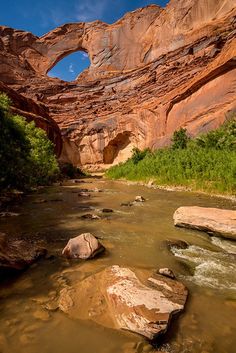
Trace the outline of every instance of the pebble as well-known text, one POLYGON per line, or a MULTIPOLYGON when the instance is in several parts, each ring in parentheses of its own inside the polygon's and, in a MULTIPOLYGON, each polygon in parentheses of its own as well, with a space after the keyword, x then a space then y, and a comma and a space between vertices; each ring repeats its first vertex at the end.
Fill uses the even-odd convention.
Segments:
POLYGON ((0 212, 0 217, 13 217, 20 216, 20 214, 19 213, 9 212, 0 212))
POLYGON ((115 212, 113 210, 108 208, 106 208, 102 209, 102 212, 105 213, 110 213, 115 212))
POLYGON ((145 198, 141 196, 136 196, 135 198, 135 202, 145 202, 145 198))
POLYGON ((158 272, 159 274, 172 279, 175 279, 175 276, 172 270, 168 268, 162 268, 158 270, 158 272))

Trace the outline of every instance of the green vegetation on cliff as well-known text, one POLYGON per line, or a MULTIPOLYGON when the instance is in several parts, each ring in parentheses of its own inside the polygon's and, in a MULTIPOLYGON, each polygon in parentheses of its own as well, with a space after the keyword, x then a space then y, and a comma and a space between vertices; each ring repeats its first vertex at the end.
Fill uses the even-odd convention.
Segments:
POLYGON ((174 133, 171 147, 161 149, 151 152, 149 150, 141 151, 135 149, 131 158, 124 163, 120 164, 109 169, 106 173, 107 177, 113 179, 125 179, 137 181, 146 181, 153 180, 156 184, 172 186, 184 186, 189 187, 193 190, 199 190, 216 193, 218 192, 234 194, 236 191, 236 114, 231 114, 220 128, 191 140, 187 135, 186 130, 182 128, 174 133))
POLYGON ((52 182, 57 177, 59 170, 56 158, 53 151, 54 149, 52 142, 48 138, 45 132, 41 128, 36 128, 34 122, 28 123, 26 121, 23 117, 16 115, 12 115, 10 111, 10 99, 4 94, 0 94, 0 190, 7 188, 12 188, 25 189, 32 186, 46 184, 52 182))

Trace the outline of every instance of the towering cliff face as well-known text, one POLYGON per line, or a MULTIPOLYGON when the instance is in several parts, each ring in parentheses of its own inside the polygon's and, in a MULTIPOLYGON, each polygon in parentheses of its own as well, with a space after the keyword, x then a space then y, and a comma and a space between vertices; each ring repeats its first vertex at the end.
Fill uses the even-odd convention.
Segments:
POLYGON ((104 166, 124 160, 129 157, 134 146, 141 148, 149 147, 154 148, 167 144, 175 130, 184 125, 192 136, 216 127, 224 121, 226 112, 236 108, 236 11, 235 0, 172 0, 164 9, 154 5, 129 13, 117 22, 111 25, 100 22, 66 24, 39 38, 29 33, 0 26, 0 79, 19 93, 43 103, 48 107, 50 116, 57 122, 62 132, 64 144, 61 159, 75 164, 104 166), (87 52, 91 62, 91 66, 73 82, 69 83, 47 76, 47 72, 63 57, 78 50, 87 52))

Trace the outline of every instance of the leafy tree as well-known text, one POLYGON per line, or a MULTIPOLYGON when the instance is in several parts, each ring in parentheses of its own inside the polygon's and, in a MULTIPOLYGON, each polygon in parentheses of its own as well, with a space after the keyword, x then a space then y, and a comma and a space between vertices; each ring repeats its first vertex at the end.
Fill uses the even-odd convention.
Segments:
POLYGON ((187 148, 187 145, 190 139, 189 138, 187 134, 187 130, 183 128, 179 128, 181 129, 175 131, 172 138, 172 149, 183 149, 187 148))
POLYGON ((23 189, 33 185, 49 183, 57 176, 59 170, 56 158, 53 151, 53 144, 47 137, 46 133, 42 129, 36 128, 34 122, 27 123, 24 117, 10 114, 10 99, 4 94, 0 94, 0 172, 0 189, 8 187, 13 187, 23 189))

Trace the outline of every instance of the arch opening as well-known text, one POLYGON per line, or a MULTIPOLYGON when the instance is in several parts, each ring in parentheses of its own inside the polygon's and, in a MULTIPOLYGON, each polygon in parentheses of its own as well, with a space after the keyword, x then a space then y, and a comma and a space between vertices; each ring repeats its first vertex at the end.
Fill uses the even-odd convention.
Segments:
POLYGON ((61 59, 49 70, 47 74, 49 77, 58 78, 65 81, 69 82, 73 81, 86 69, 90 66, 90 60, 88 54, 84 51, 78 51, 73 53, 69 54, 61 59))
POLYGON ((106 164, 115 164, 126 161, 127 159, 131 157, 134 146, 132 142, 130 140, 130 132, 122 132, 124 133, 119 133, 114 139, 110 141, 103 151, 103 163, 106 164))

